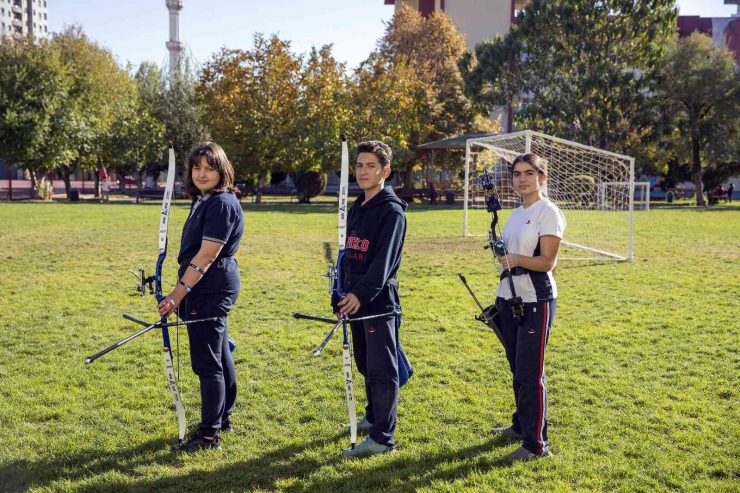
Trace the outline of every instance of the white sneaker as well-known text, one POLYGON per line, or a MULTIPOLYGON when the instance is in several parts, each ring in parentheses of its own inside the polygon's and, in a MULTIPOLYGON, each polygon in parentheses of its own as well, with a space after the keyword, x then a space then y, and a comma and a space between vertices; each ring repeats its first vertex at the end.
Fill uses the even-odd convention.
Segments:
POLYGON ((516 461, 528 461, 540 458, 548 458, 552 456, 552 454, 547 448, 543 453, 539 455, 533 453, 529 451, 523 447, 519 447, 519 448, 503 457, 503 460, 511 462, 516 461))
POLYGON ((491 430, 491 434, 504 436, 506 438, 512 440, 521 440, 521 434, 514 431, 512 427, 496 427, 491 430))
MULTIPOLYGON (((366 416, 363 416, 357 423, 357 431, 361 433, 369 433, 372 426, 372 423, 367 420, 366 416)), ((346 423, 345 428, 349 429, 351 425, 347 424, 346 423)))
POLYGON ((353 448, 346 449, 342 451, 342 455, 346 458, 363 457, 394 452, 396 447, 383 445, 376 442, 369 437, 367 438, 353 448))

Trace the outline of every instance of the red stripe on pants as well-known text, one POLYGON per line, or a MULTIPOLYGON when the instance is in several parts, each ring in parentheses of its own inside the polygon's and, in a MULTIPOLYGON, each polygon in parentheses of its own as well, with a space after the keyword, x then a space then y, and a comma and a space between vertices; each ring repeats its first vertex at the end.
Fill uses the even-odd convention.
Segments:
POLYGON ((548 303, 544 303, 542 334, 539 369, 539 378, 538 382, 539 392, 539 408, 538 431, 538 455, 543 453, 544 440, 542 435, 542 431, 544 426, 543 419, 544 410, 543 393, 543 388, 542 381, 544 369, 544 357, 546 334, 549 317, 549 307, 548 303))

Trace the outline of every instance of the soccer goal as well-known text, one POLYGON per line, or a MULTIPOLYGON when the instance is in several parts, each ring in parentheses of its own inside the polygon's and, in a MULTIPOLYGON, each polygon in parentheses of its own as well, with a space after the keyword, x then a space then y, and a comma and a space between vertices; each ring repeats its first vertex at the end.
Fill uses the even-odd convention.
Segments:
MULTIPOLYGON (((634 162, 633 158, 528 130, 514 133, 468 140, 466 144, 463 236, 487 235, 491 217, 486 211, 484 192, 477 178, 487 169, 494 174, 501 204, 510 211, 522 204, 522 199, 514 192, 512 178, 509 166, 518 155, 529 153, 536 154, 545 160, 547 179, 542 192, 565 213, 567 224, 559 258, 575 260, 610 260, 627 261, 632 259, 633 217, 635 197, 634 162)), ((649 209, 649 183, 638 183, 642 186, 641 203, 649 209)))
MULTIPOLYGON (((633 210, 638 210, 650 211, 650 182, 634 182, 633 205, 633 210)), ((600 204, 605 204, 608 199, 615 193, 612 189, 612 187, 617 187, 617 189, 622 189, 629 186, 629 182, 603 182, 600 187, 600 204)))

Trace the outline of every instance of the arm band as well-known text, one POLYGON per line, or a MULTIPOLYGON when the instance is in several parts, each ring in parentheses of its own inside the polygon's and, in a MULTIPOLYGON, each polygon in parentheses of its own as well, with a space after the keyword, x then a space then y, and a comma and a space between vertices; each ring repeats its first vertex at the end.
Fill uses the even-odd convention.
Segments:
POLYGON ((189 266, 191 267, 202 276, 204 273, 202 269, 193 263, 190 263, 189 266))
POLYGON ((188 294, 189 293, 190 293, 192 289, 189 285, 184 282, 180 281, 180 283, 179 284, 183 286, 188 294))

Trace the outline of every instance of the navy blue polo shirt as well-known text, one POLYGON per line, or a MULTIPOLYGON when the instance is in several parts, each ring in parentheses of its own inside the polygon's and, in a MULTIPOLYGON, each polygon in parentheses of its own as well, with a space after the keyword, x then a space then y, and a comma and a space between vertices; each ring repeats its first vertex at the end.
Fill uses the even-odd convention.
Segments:
POLYGON ((177 259, 180 265, 179 278, 183 275, 192 260, 200 249, 203 240, 217 242, 224 245, 217 259, 193 288, 192 292, 201 294, 224 293, 234 293, 240 291, 240 280, 237 261, 234 257, 238 250, 244 227, 244 219, 242 210, 238 200, 234 194, 229 192, 210 193, 193 202, 190 215, 183 228, 180 251, 177 259))

